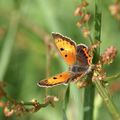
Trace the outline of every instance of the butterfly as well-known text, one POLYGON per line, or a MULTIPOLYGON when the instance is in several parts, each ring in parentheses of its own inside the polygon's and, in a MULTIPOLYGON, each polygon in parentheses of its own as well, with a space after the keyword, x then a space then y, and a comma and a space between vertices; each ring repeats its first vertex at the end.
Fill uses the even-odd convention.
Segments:
POLYGON ((60 54, 66 62, 67 63, 69 67, 68 71, 63 72, 56 75, 50 78, 44 80, 40 80, 38 83, 38 86, 43 87, 52 87, 57 85, 66 84, 72 81, 76 81, 83 77, 91 71, 92 60, 92 56, 90 55, 89 54, 89 48, 84 44, 79 44, 77 45, 74 41, 69 38, 58 33, 52 33, 52 36, 54 40, 55 44, 56 47, 60 54))

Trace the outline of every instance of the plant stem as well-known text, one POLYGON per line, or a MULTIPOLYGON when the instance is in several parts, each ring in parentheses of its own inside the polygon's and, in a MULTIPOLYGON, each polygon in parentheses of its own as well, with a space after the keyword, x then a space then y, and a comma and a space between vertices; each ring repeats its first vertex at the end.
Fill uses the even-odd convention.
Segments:
POLYGON ((99 93, 103 99, 103 101, 104 101, 106 106, 114 119, 116 120, 120 120, 120 115, 117 110, 115 106, 111 100, 110 95, 108 93, 107 89, 103 86, 99 80, 94 81, 95 84, 99 93))
MULTIPOLYGON (((93 116, 94 104, 95 88, 95 87, 93 84, 89 86, 90 87, 85 88, 84 99, 84 110, 85 108, 84 113, 83 120, 93 120, 93 116)), ((101 9, 99 6, 99 12, 98 9, 98 5, 97 7, 98 3, 97 5, 95 0, 95 28, 94 32, 95 30, 95 34, 94 36, 95 40, 96 40, 100 41, 101 35, 101 9)), ((93 60, 93 64, 96 64, 98 62, 100 54, 100 47, 96 49, 95 50, 93 60)), ((92 81, 92 72, 91 75, 88 75, 87 81, 92 81)), ((100 0, 99 3, 101 2, 100 0)))
POLYGON ((120 72, 116 74, 108 77, 106 77, 105 81, 108 81, 106 82, 110 81, 120 78, 120 72))
MULTIPOLYGON (((93 115, 94 101, 95 88, 93 84, 91 84, 85 88, 84 97, 84 113, 83 120, 93 120, 93 115)), ((90 80, 91 82, 92 77, 92 73, 88 75, 87 78, 88 82, 90 80)))
MULTIPOLYGON (((50 69, 51 57, 50 48, 50 44, 49 43, 50 43, 48 39, 48 43, 46 46, 46 78, 48 78, 50 74, 50 69)), ((47 96, 47 92, 48 92, 46 87, 45 90, 45 96, 47 96)))
POLYGON ((40 103, 36 100, 35 100, 32 102, 25 102, 23 101, 19 102, 12 98, 6 94, 5 93, 5 97, 12 105, 13 106, 21 105, 25 107, 23 108, 27 111, 25 112, 36 112, 40 110, 40 109, 48 106, 49 104, 53 107, 54 107, 54 103, 58 101, 58 99, 54 96, 49 96, 45 98, 44 103, 40 103), (31 108, 26 108, 26 106, 31 106, 31 108))
MULTIPOLYGON (((95 90, 95 86, 92 84, 85 88, 84 97, 84 107, 83 120, 93 120, 93 116, 94 104, 95 90)), ((98 13, 96 6, 95 4, 95 37, 94 35, 95 40, 96 40, 100 41, 101 31, 101 13, 98 13)), ((100 54, 100 48, 96 48, 98 49, 95 49, 93 61, 94 64, 98 62, 100 54)), ((93 73, 92 72, 89 76, 88 74, 87 81, 92 81, 92 77, 93 73)))

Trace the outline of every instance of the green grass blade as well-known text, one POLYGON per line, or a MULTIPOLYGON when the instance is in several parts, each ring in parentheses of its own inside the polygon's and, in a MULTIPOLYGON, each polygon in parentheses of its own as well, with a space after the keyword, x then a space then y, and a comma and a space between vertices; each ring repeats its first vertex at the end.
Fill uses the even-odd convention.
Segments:
MULTIPOLYGON (((116 108, 116 107, 111 100, 111 99, 106 88, 103 86, 99 80, 95 80, 97 81, 94 81, 96 87, 99 93, 103 99, 103 100, 106 105, 106 106, 114 119, 116 120, 120 120, 120 116, 116 108)), ((96 0, 95 3, 95 39, 100 41, 101 31, 101 20, 102 12, 101 8, 102 4, 102 1, 98 1, 96 0)), ((99 60, 100 53, 100 49, 98 48, 95 55, 96 55, 96 59, 95 62, 96 64, 97 60, 99 60)))
POLYGON ((8 64, 9 64, 10 58, 12 51, 13 46, 15 39, 16 34, 19 21, 19 15, 17 14, 13 14, 11 18, 11 19, 8 30, 5 40, 5 43, 4 43, 0 58, 0 80, 1 82, 4 78, 4 76, 6 72, 8 64))
POLYGON ((69 84, 65 94, 65 97, 63 105, 63 120, 67 120, 67 117, 66 112, 69 101, 70 91, 70 86, 69 84))

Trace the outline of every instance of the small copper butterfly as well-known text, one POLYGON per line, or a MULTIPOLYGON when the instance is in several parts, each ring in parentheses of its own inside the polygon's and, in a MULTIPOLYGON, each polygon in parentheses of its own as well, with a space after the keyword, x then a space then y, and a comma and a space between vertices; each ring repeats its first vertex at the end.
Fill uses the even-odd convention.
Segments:
POLYGON ((58 33, 52 33, 52 34, 56 47, 61 55, 67 63, 69 67, 68 71, 63 72, 52 77, 44 80, 40 80, 38 83, 39 86, 42 87, 51 87, 62 84, 65 84, 69 82, 78 80, 82 77, 89 73, 91 70, 92 60, 92 56, 90 56, 88 51, 89 51, 88 47, 86 45, 82 44, 75 45, 77 44, 72 40, 69 38, 62 35, 58 33))

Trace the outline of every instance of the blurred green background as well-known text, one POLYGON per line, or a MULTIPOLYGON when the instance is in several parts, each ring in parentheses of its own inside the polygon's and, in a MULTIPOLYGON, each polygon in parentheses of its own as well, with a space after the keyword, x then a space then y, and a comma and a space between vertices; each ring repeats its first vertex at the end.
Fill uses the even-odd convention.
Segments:
MULTIPOLYGON (((81 2, 81 0, 25 0, 0 0, 0 81, 4 80, 7 84, 6 91, 15 99, 19 101, 30 101, 33 99, 37 99, 40 103, 44 103, 45 93, 45 88, 39 88, 36 84, 38 80, 45 79, 49 72, 49 77, 50 76, 63 71, 67 69, 63 61, 56 53, 54 49, 50 48, 51 52, 46 48, 48 48, 47 44, 52 43, 52 37, 48 43, 46 36, 51 36, 51 32, 58 32, 71 38, 78 43, 84 43, 89 45, 89 41, 84 38, 80 30, 76 25, 76 23, 79 18, 74 16, 74 12, 76 8, 81 2), (50 59, 48 57, 50 53, 50 59)), ((120 52, 119 54, 120 46, 120 21, 116 20, 111 14, 108 8, 114 1, 112 0, 104 0, 102 7, 102 32, 101 41, 102 39, 101 48, 101 53, 109 46, 113 45, 118 49, 118 53, 116 59, 111 65, 105 66, 106 71, 108 76, 118 73, 120 70, 120 52)), ((34 120, 62 120, 63 116, 63 111, 62 113, 65 91, 67 87, 63 85, 63 86, 54 87, 47 90, 48 95, 53 95, 58 97, 59 101, 55 104, 55 108, 48 106, 33 114, 28 114, 21 117, 11 116, 13 117, 5 118, 1 107, 0 110, 0 120, 34 120)), ((83 95, 84 89, 77 89, 76 85, 72 84, 70 86, 70 101, 68 106, 67 113, 68 120, 82 120, 83 102, 83 95)), ((94 119, 97 120, 112 120, 112 119, 97 92, 96 93, 95 106, 94 119)), ((118 88, 115 92, 113 88, 113 100, 117 106, 120 111, 120 79, 110 82, 110 88, 117 83, 118 88)), ((94 20, 94 0, 88 0, 89 4, 88 9, 92 16, 90 23, 91 30, 93 30, 94 20)))

